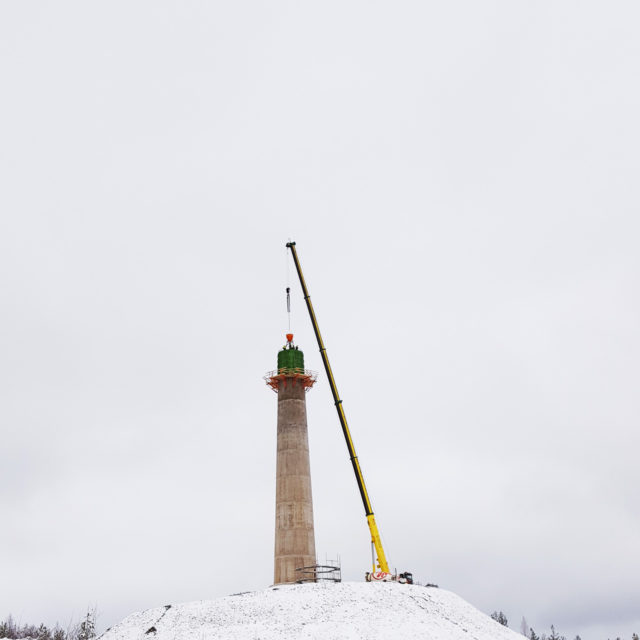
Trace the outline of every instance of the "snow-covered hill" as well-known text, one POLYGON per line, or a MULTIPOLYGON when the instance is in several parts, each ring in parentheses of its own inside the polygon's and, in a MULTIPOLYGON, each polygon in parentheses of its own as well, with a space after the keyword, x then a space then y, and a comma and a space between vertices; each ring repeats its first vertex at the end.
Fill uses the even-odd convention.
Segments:
POLYGON ((101 640, 260 640, 292 639, 353 640, 410 639, 433 640, 522 640, 522 636, 498 624, 453 593, 441 589, 386 583, 331 583, 281 586, 219 598, 151 609, 131 615, 104 633, 101 640))

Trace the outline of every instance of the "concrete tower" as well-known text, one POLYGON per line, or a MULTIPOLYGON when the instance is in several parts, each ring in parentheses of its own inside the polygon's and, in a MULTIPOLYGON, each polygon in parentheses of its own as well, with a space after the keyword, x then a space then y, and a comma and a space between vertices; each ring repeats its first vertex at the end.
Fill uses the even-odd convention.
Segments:
POLYGON ((287 334, 287 344, 278 354, 278 370, 266 375, 267 384, 278 394, 277 429, 276 509, 275 530, 274 584, 295 582, 303 576, 296 569, 315 565, 316 559, 308 439, 305 392, 315 384, 315 374, 304 370, 303 354, 293 343, 293 334, 287 334))

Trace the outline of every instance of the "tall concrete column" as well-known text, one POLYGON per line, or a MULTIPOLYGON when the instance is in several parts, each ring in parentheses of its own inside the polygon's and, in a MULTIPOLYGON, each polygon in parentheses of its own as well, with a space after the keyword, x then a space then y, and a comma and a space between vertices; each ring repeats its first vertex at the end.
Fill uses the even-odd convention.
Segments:
POLYGON ((277 430, 276 510, 275 529, 274 584, 295 582, 303 576, 295 569, 315 565, 316 561, 309 453, 305 392, 315 382, 315 376, 304 369, 302 352, 292 345, 292 335, 288 334, 288 343, 278 357, 279 368, 266 380, 278 394, 277 430))

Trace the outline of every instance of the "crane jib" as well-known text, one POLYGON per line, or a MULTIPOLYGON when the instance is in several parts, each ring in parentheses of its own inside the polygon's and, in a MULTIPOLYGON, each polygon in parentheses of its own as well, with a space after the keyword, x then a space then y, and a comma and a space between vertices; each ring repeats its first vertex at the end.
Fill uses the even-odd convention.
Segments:
POLYGON ((289 242, 286 246, 290 249, 299 278, 303 293, 323 362, 346 443, 366 515, 368 525, 370 530, 372 543, 376 551, 379 566, 381 571, 389 573, 388 565, 364 480, 362 472, 355 450, 335 381, 321 335, 311 300, 301 268, 294 242, 289 242))

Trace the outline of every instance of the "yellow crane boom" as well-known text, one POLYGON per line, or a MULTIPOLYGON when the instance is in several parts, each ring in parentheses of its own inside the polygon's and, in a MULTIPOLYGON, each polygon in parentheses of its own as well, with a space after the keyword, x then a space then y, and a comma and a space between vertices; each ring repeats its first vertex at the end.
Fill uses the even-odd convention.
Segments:
MULTIPOLYGON (((286 246, 290 249, 299 278, 305 300, 331 390, 341 426, 347 445, 351 461, 364 507, 366 517, 371 535, 371 539, 377 558, 377 563, 380 570, 385 573, 390 573, 380 536, 360 465, 357 457, 344 411, 323 341, 308 290, 305 281, 297 254, 295 242, 289 242, 286 246)), ((373 573, 377 570, 374 562, 373 573)))

